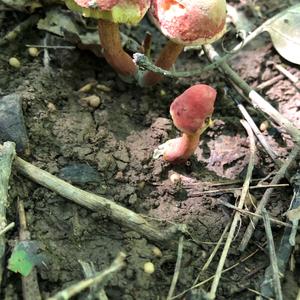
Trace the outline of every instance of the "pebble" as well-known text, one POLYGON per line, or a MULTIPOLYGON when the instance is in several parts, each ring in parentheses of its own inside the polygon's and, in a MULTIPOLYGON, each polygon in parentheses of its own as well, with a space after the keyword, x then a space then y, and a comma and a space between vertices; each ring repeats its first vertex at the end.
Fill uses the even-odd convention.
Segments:
POLYGON ((79 163, 75 163, 67 166, 61 169, 59 173, 59 177, 63 179, 71 182, 75 184, 83 185, 87 183, 97 183, 101 181, 99 173, 92 167, 86 164, 79 163))
POLYGON ((162 253, 160 249, 158 247, 154 246, 152 249, 152 253, 157 257, 162 257, 162 253))
POLYGON ((28 52, 31 57, 37 57, 39 54, 39 50, 37 48, 31 47, 29 49, 28 47, 28 52))
POLYGON ((17 152, 25 152, 29 150, 29 141, 26 129, 22 108, 22 100, 20 96, 16 94, 11 94, 0 98, 0 138, 1 142, 12 141, 16 143, 17 152))
POLYGON ((146 262, 144 265, 144 271, 145 273, 150 274, 154 273, 155 269, 155 267, 153 263, 151 262, 146 262))
POLYGON ((19 69, 21 66, 21 64, 19 60, 15 57, 11 57, 9 60, 10 67, 11 66, 14 68, 19 69))

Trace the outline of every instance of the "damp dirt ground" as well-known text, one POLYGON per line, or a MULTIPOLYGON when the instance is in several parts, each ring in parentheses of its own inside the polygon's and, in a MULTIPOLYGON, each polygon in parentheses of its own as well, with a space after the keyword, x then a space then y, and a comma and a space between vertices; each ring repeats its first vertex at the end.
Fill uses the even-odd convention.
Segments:
MULTIPOLYGON (((35 59, 27 55, 25 44, 39 43, 45 34, 34 28, 12 45, 3 48, 2 54, 8 57, 16 56, 23 62, 20 69, 14 69, 0 59, 0 95, 16 93, 21 96, 26 127, 29 139, 29 151, 19 154, 29 162, 85 190, 105 197, 142 215, 159 228, 164 228, 173 223, 186 224, 188 229, 181 267, 175 295, 191 287, 200 273, 198 283, 214 275, 220 255, 219 251, 208 269, 200 272, 234 212, 218 203, 217 199, 235 204, 239 192, 203 194, 203 191, 219 188, 234 187, 242 186, 249 158, 249 145, 247 136, 240 122, 241 116, 234 103, 225 96, 225 89, 234 89, 227 84, 221 73, 215 70, 196 78, 182 79, 167 79, 155 87, 145 88, 123 82, 107 64, 103 58, 98 58, 91 52, 77 49, 49 50, 50 60, 49 68, 45 68, 42 54, 35 59), (214 116, 214 126, 206 131, 194 156, 184 165, 174 166, 152 158, 154 149, 163 142, 180 134, 172 124, 168 110, 171 101, 188 87, 199 82, 209 84, 216 88, 218 92, 214 116), (100 105, 93 109, 83 98, 96 94, 101 100, 100 105), (85 93, 78 91, 89 82, 95 85, 85 93), (179 174, 182 179, 179 183, 172 181, 179 174)), ((92 262, 97 272, 106 269, 121 250, 127 254, 126 267, 111 278, 105 287, 108 299, 165 299, 171 283, 177 256, 177 248, 160 245, 161 255, 153 252, 154 243, 143 236, 110 220, 109 216, 97 211, 88 210, 23 177, 13 170, 9 193, 8 222, 17 222, 16 204, 17 198, 24 201, 27 220, 32 240, 37 241, 45 259, 45 263, 38 267, 38 278, 42 297, 46 298, 83 278, 82 268, 78 261, 92 262), (153 262, 156 271, 151 275, 144 272, 145 262, 153 262)), ((269 263, 268 253, 264 251, 265 236, 263 225, 260 223, 246 251, 241 254, 237 249, 249 219, 243 216, 241 220, 241 226, 230 249, 225 269, 239 262, 237 266, 222 276, 217 299, 256 299, 253 290, 258 290, 265 269, 269 263), (260 248, 256 254, 247 260, 241 260, 260 248)), ((254 88, 278 75, 274 63, 284 63, 287 69, 296 76, 300 76, 300 70, 279 56, 273 47, 268 36, 264 34, 240 52, 229 64, 254 88)), ((300 128, 299 95, 297 88, 287 78, 283 77, 261 91, 267 100, 300 128)), ((266 117, 245 102, 247 108, 269 142, 279 155, 285 156, 293 146, 289 137, 271 124, 265 126, 266 117)), ((283 214, 287 209, 293 192, 288 188, 277 188, 273 194, 268 209, 272 216, 284 220, 283 214)), ((18 275, 5 269, 2 286, 1 299, 21 299, 21 281, 18 275)), ((258 145, 253 177, 258 180, 264 178, 276 169, 273 162, 258 145)), ((182 54, 177 64, 178 69, 195 69, 208 63, 204 57, 199 57, 197 51, 190 51, 182 54)), ((290 269, 283 283, 286 299, 295 299, 299 283, 296 271, 290 269)), ((16 25, 19 18, 24 18, 23 13, 5 12, 2 23, 11 18, 5 28, 9 29, 16 25)), ((246 6, 245 1, 234 1, 234 5, 245 11, 253 24, 261 22, 246 6)), ((8 234, 7 260, 18 235, 17 227, 8 234)), ((267 1, 258 1, 262 8, 262 13, 271 16, 276 12, 267 1)), ((281 236, 282 228, 273 226, 275 239, 281 236)), ((253 196, 259 200, 264 191, 253 189, 253 196)), ((202 299, 188 294, 177 299, 202 299)), ((211 281, 200 287, 209 291, 211 281)), ((297 250, 294 254, 296 267, 299 262, 297 250)), ((76 299, 87 299, 87 294, 83 293, 76 299)), ((238 94, 233 91, 237 98, 242 100, 238 94)))

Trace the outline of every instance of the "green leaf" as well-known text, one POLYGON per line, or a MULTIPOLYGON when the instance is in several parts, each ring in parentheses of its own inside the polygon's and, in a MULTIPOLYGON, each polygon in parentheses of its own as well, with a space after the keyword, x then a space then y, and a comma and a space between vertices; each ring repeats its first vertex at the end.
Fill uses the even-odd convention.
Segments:
POLYGON ((14 272, 19 273, 24 276, 28 276, 31 272, 32 270, 35 266, 40 264, 42 260, 41 256, 37 253, 38 248, 36 242, 32 241, 22 241, 16 245, 8 262, 8 269, 14 272))

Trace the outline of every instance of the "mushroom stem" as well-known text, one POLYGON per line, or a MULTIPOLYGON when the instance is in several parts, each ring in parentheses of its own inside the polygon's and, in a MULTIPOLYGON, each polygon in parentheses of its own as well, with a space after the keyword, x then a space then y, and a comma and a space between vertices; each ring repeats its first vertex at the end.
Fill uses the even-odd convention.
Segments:
POLYGON ((119 25, 110 21, 99 19, 98 27, 101 44, 103 48, 104 52, 104 56, 106 60, 119 75, 126 77, 132 77, 137 73, 137 68, 131 57, 125 52, 122 46, 119 29, 119 25))
POLYGON ((188 160, 188 159, 195 151, 199 144, 199 141, 202 130, 201 129, 196 132, 197 133, 192 134, 182 133, 182 136, 178 138, 173 139, 166 142, 166 147, 163 156, 166 161, 173 163, 183 163, 188 160))
MULTIPOLYGON (((179 56, 182 51, 185 45, 181 45, 169 40, 165 46, 161 51, 155 65, 166 70, 169 70, 176 61, 177 57, 179 56)), ((149 71, 144 75, 143 80, 143 86, 152 86, 159 82, 164 77, 156 73, 149 71)))

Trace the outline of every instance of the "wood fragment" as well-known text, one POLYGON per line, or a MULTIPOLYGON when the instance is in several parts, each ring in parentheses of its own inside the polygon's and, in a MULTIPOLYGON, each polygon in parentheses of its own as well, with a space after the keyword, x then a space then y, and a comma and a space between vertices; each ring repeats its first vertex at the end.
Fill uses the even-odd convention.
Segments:
MULTIPOLYGON (((300 146, 296 146, 291 152, 286 160, 273 178, 271 182, 271 184, 276 184, 285 176, 287 171, 290 166, 295 160, 299 154, 300 150, 300 146)), ((239 248, 240 251, 244 251, 246 248, 251 238, 259 219, 258 217, 253 217, 252 221, 251 222, 248 226, 241 242, 239 248)), ((268 188, 265 192, 259 204, 256 209, 255 214, 261 214, 262 210, 267 204, 274 189, 272 188, 268 188)))
POLYGON ((280 274, 278 266, 277 258, 275 250, 275 246, 273 238, 272 230, 271 228, 269 216, 265 208, 262 211, 262 216, 263 216, 266 235, 268 244, 269 254, 272 272, 274 293, 276 300, 283 300, 281 285, 280 280, 280 274))
POLYGON ((96 211, 100 210, 117 223, 141 234, 150 240, 163 245, 172 244, 177 235, 185 231, 185 225, 175 224, 165 230, 161 230, 155 227, 148 222, 140 215, 128 209, 123 207, 108 199, 82 190, 47 172, 29 163, 18 157, 16 157, 14 163, 14 167, 22 174, 32 180, 66 198, 80 205, 96 211))
POLYGON ((105 284, 114 274, 122 269, 125 265, 125 260, 126 256, 124 253, 120 252, 119 254, 108 268, 99 273, 98 273, 93 277, 82 280, 78 282, 59 292, 53 296, 47 299, 50 300, 67 300, 83 291, 84 290, 92 286, 101 284, 105 284))
MULTIPOLYGON (((28 276, 23 276, 21 277, 22 281, 22 289, 23 299, 26 300, 42 300, 41 296, 38 283, 37 274, 36 268, 34 267, 31 272, 28 276)), ((24 204, 22 200, 18 200, 18 210, 20 227, 19 230, 19 237, 20 241, 29 241, 31 240, 31 236, 27 226, 26 216, 25 213, 24 204)))
MULTIPOLYGON (((226 75, 228 79, 239 87, 243 92, 247 96, 248 96, 251 101, 252 105, 256 108, 258 108, 270 117, 288 133, 297 144, 300 144, 300 132, 298 128, 294 124, 281 114, 269 103, 260 95, 254 90, 242 79, 240 77, 226 62, 223 62, 218 65, 220 70, 226 75)), ((211 45, 207 45, 203 47, 207 55, 212 62, 217 62, 220 58, 219 54, 216 51, 211 45)))
POLYGON ((169 300, 172 298, 179 276, 181 264, 183 252, 184 236, 182 236, 179 238, 178 247, 177 258, 175 268, 173 277, 171 285, 168 293, 167 300, 169 300))
MULTIPOLYGON (((210 299, 216 299, 216 293, 222 273, 223 268, 227 257, 230 246, 234 238, 235 231, 238 223, 240 219, 240 214, 237 210, 234 215, 228 235, 227 239, 224 246, 215 275, 209 294, 210 299)), ((245 128, 249 137, 250 149, 250 156, 245 179, 238 206, 239 210, 243 208, 246 196, 248 192, 253 170, 254 169, 255 153, 256 149, 255 144, 255 140, 254 135, 251 128, 247 122, 243 120, 240 121, 245 128)))
MULTIPOLYGON (((6 142, 2 145, 0 145, 0 231, 5 230, 7 225, 6 214, 6 209, 8 205, 8 190, 9 180, 11 173, 11 168, 13 159, 15 155, 15 144, 12 142, 6 142)), ((4 268, 5 245, 6 241, 5 238, 5 234, 1 234, 0 237, 0 286, 2 282, 2 276, 4 268)))

